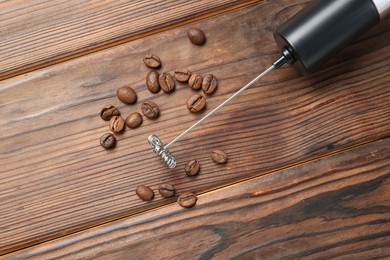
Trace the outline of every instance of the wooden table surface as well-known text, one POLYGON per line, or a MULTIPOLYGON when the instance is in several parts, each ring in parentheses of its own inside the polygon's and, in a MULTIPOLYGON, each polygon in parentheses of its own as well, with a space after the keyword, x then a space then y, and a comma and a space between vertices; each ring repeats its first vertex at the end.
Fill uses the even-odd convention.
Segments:
POLYGON ((238 258, 242 259, 321 258, 365 259, 390 257, 390 18, 386 19, 345 49, 318 73, 303 77, 288 65, 271 73, 170 148, 178 161, 177 168, 170 170, 162 165, 147 143, 147 136, 154 133, 167 143, 271 64, 279 54, 271 33, 306 5, 309 0, 235 1, 155 1, 17 0, 0 2, 0 204, 0 259, 38 258, 93 259, 215 259, 238 258), (178 83, 173 94, 152 94, 145 88, 145 77, 149 70, 141 59, 150 52, 159 55, 163 64, 159 72, 172 72, 181 66, 201 74, 213 73, 219 79, 216 93, 207 97, 207 110, 200 114, 190 114, 185 102, 194 92, 185 84, 178 83), (123 116, 140 109, 140 103, 149 99, 159 105, 162 115, 156 120, 144 119, 142 126, 117 135, 118 143, 114 150, 106 151, 99 144, 100 136, 109 131, 107 123, 100 118, 100 108, 110 104, 118 107, 123 116), (178 194, 191 190, 199 195, 197 206, 184 210, 173 199, 163 199, 157 193, 153 202, 142 202, 133 192, 138 185, 148 185, 155 190, 165 181, 175 186, 178 194), (123 85, 131 85, 139 95, 136 105, 125 105, 116 98, 116 90, 123 85), (194 26, 203 29, 208 37, 205 46, 192 46, 186 35, 187 29, 194 26), (190 179, 183 172, 184 163, 195 158, 201 162, 201 173, 190 179), (230 158, 226 165, 217 165, 210 160, 210 152, 214 149, 224 150, 230 158))

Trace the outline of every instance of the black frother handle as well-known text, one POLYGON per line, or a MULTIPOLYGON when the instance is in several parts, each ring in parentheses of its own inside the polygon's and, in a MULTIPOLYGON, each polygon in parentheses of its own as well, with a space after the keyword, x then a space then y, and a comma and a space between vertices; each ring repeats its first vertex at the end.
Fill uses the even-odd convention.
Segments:
POLYGON ((381 21, 380 17, 377 9, 371 0, 313 0, 309 5, 280 27, 274 34, 275 41, 281 49, 283 56, 286 56, 286 51, 293 57, 286 57, 287 61, 292 64, 303 74, 309 74, 319 69, 330 59, 359 36, 381 21))

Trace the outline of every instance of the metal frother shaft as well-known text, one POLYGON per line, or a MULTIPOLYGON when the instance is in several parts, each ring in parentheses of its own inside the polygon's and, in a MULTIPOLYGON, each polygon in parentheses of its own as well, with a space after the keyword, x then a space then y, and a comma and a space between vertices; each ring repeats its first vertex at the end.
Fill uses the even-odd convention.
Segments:
POLYGON ((176 161, 174 157, 169 153, 168 147, 174 144, 178 140, 189 132, 208 118, 219 110, 225 105, 237 96, 242 92, 251 86, 257 81, 266 75, 274 69, 279 67, 289 60, 285 56, 281 56, 278 60, 274 62, 272 66, 271 66, 251 81, 232 95, 211 111, 190 127, 175 138, 171 142, 164 146, 160 139, 156 135, 151 135, 147 138, 149 143, 153 148, 155 152, 166 165, 170 168, 176 168, 176 161))

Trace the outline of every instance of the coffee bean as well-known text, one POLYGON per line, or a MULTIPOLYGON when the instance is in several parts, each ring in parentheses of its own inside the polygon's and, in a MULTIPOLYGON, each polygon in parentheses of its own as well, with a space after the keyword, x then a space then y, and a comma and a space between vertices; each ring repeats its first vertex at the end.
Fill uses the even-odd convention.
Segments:
POLYGON ((159 192, 162 197, 167 198, 174 196, 175 192, 175 190, 173 186, 169 184, 163 184, 159 186, 159 192))
POLYGON ((125 122, 128 127, 134 129, 132 128, 136 128, 142 124, 143 120, 143 119, 140 113, 136 112, 135 112, 131 114, 126 118, 125 122))
POLYGON ((202 89, 206 94, 210 94, 214 92, 216 90, 217 86, 217 81, 216 77, 212 74, 209 74, 205 76, 202 83, 202 89))
POLYGON ((181 69, 176 69, 174 75, 176 80, 180 81, 181 82, 187 82, 191 76, 191 71, 186 68, 179 68, 181 69))
POLYGON ((159 77, 159 73, 156 71, 151 71, 147 74, 146 81, 146 85, 149 91, 153 93, 158 93, 160 90, 159 77))
POLYGON ((141 185, 136 188, 136 193, 141 200, 145 201, 149 201, 153 199, 154 198, 154 194, 153 190, 149 188, 150 187, 143 185, 141 185))
POLYGON ((157 55, 153 54, 149 54, 151 55, 147 55, 143 60, 144 64, 148 67, 153 68, 157 68, 161 66, 161 62, 160 58, 157 55))
POLYGON ((202 45, 205 43, 206 39, 206 37, 203 31, 198 28, 191 28, 187 31, 187 35, 189 39, 193 44, 198 45, 202 45))
POLYGON ((136 102, 137 98, 137 94, 136 93, 131 87, 127 86, 123 86, 117 90, 117 96, 121 102, 128 104, 132 104, 136 102))
POLYGON ((198 160, 190 160, 185 166, 185 172, 187 175, 188 176, 194 176, 198 174, 200 169, 200 164, 198 160))
POLYGON ((194 113, 202 111, 206 106, 206 98, 203 96, 199 94, 194 94, 194 95, 190 97, 187 101, 187 107, 190 111, 194 113))
POLYGON ((107 149, 111 149, 115 147, 116 143, 116 139, 114 135, 110 133, 105 133, 100 139, 100 143, 103 148, 107 149))
POLYGON ((223 164, 227 162, 227 156, 223 151, 219 150, 214 150, 213 152, 212 150, 211 156, 214 162, 218 163, 219 164, 223 164))
POLYGON ((168 93, 174 90, 175 84, 175 83, 171 74, 163 72, 159 77, 159 83, 161 88, 164 92, 168 93))
POLYGON ((111 118, 109 124, 109 128, 112 132, 117 133, 119 133, 123 131, 125 127, 125 123, 124 119, 120 116, 115 116, 111 118))
POLYGON ((100 115, 103 120, 108 121, 114 116, 119 116, 120 114, 119 110, 114 106, 110 105, 105 107, 101 110, 101 111, 100 115))
POLYGON ((142 103, 141 108, 143 114, 147 117, 153 119, 153 118, 157 118, 159 115, 159 110, 158 106, 154 103, 150 101, 146 101, 142 103))
POLYGON ((195 205, 197 200, 197 196, 193 193, 189 192, 184 192, 178 197, 177 201, 179 205, 185 208, 189 208, 194 206, 195 205))
POLYGON ((199 90, 200 89, 202 85, 203 77, 201 75, 197 74, 192 74, 190 78, 189 79, 189 85, 192 89, 197 90, 199 90))

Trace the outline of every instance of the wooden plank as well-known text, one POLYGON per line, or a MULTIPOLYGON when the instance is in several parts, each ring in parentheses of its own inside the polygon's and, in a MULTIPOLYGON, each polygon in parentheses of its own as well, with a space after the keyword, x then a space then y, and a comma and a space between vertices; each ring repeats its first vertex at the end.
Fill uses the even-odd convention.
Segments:
POLYGON ((226 0, 203 1, 185 0, 168 1, 160 0, 138 0, 134 1, 122 0, 106 0, 102 1, 84 0, 46 0, 18 1, 0 1, 0 40, 0 80, 6 78, 30 71, 102 49, 125 42, 172 27, 179 23, 183 24, 222 12, 260 1, 251 0, 247 1, 241 0, 230 1, 226 0))
POLYGON ((173 259, 261 259, 323 259, 382 259, 390 256, 390 155, 390 137, 355 149, 264 176, 201 195, 196 206, 190 210, 182 208, 175 203, 170 205, 72 235, 6 256, 5 259, 15 259, 33 257, 37 259, 173 259))
POLYGON ((344 51, 327 69, 310 77, 301 77, 288 66, 274 72, 176 144, 170 149, 179 161, 176 170, 168 170, 159 161, 146 142, 148 135, 157 134, 166 144, 202 116, 189 113, 185 105, 187 98, 193 93, 187 86, 179 84, 172 95, 161 93, 154 95, 147 91, 144 85, 147 70, 141 60, 149 52, 157 53, 163 61, 162 71, 172 71, 178 67, 185 66, 201 74, 214 73, 220 81, 217 93, 208 98, 208 110, 214 107, 268 66, 277 56, 277 49, 272 39, 272 30, 304 6, 306 1, 279 0, 260 4, 211 18, 195 24, 204 29, 208 37, 207 45, 201 47, 191 45, 186 36, 187 25, 110 49, 0 82, 0 231, 0 253, 34 244, 171 202, 158 197, 151 204, 140 201, 134 194, 135 187, 140 184, 150 185, 154 190, 163 182, 171 182, 179 192, 188 191, 202 192, 240 180, 389 135, 390 94, 389 89, 390 70, 389 19, 344 51), (141 128, 118 135, 118 145, 114 151, 105 151, 99 145, 99 137, 108 131, 107 124, 99 118, 100 109, 107 104, 117 105, 125 116, 132 111, 138 110, 142 100, 153 100, 161 107, 161 116, 156 121, 146 120, 141 128), (116 88, 128 83, 138 92, 139 102, 133 106, 124 106, 115 97, 116 88), (191 179, 185 176, 182 169, 185 162, 194 157, 202 162, 202 172, 198 177, 191 179), (208 154, 216 147, 229 153, 228 165, 215 165, 208 154))

